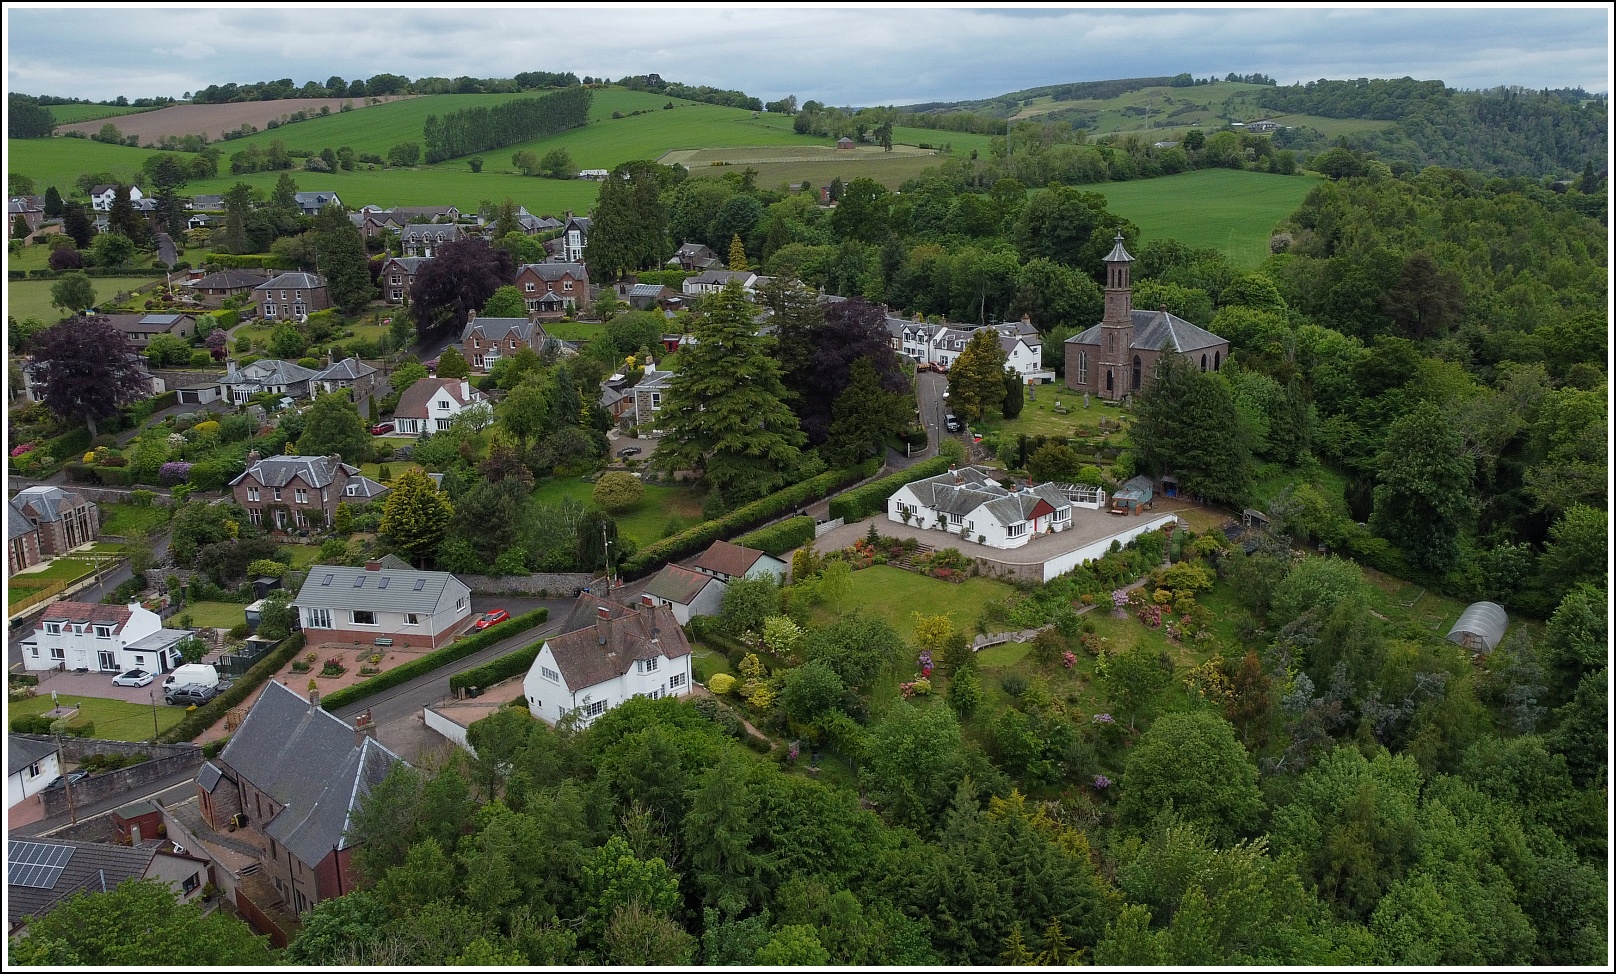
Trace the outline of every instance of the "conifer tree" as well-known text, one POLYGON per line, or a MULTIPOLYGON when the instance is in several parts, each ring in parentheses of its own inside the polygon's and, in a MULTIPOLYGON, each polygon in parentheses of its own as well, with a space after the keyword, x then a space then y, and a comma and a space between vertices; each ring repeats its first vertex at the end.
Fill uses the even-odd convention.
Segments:
POLYGON ((379 527, 381 536, 418 566, 422 566, 438 549, 446 533, 453 511, 448 500, 424 473, 412 468, 395 480, 389 493, 379 527))
POLYGON ((953 410, 967 421, 975 421, 993 413, 1001 412, 1005 399, 1005 384, 1004 380, 1005 356, 996 333, 988 328, 975 332, 949 370, 949 393, 953 410))
POLYGON ((738 234, 734 234, 731 239, 729 250, 728 267, 729 271, 745 271, 749 267, 743 244, 738 234))

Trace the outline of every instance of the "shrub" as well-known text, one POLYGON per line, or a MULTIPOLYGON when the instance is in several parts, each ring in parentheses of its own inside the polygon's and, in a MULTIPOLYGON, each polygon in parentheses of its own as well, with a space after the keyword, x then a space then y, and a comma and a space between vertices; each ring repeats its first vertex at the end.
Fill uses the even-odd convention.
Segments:
POLYGON ((639 479, 627 473, 613 470, 601 476, 593 489, 592 496, 594 502, 610 513, 621 513, 631 510, 640 502, 644 495, 644 485, 639 479))
POLYGON ((710 678, 707 685, 710 691, 718 695, 723 695, 732 691, 736 685, 736 678, 726 673, 717 673, 710 678))
POLYGON ((830 501, 829 512, 831 519, 842 518, 850 522, 885 511, 887 499, 899 489, 909 483, 946 472, 951 464, 947 458, 939 456, 926 460, 914 466, 841 494, 830 501))
POLYGON ((763 551, 774 556, 779 556, 795 548, 799 548, 815 538, 816 523, 812 517, 804 515, 792 518, 741 536, 735 539, 735 544, 763 551))

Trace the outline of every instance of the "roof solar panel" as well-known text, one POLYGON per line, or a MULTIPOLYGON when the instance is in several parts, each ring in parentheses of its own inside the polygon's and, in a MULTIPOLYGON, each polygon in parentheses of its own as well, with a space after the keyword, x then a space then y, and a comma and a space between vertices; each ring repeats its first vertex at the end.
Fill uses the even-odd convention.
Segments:
POLYGON ((20 841, 11 841, 8 845, 8 884, 30 888, 52 889, 76 850, 70 846, 20 841))

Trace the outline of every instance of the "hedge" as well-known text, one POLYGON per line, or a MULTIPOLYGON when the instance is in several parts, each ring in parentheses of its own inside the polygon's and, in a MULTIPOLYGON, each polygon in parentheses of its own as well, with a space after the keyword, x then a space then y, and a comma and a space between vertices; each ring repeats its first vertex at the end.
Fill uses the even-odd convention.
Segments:
POLYGON ((295 269, 295 264, 276 254, 246 254, 240 255, 217 253, 207 253, 204 258, 204 264, 224 268, 249 269, 295 269))
POLYGON ((322 699, 321 705, 326 710, 333 711, 467 657, 511 636, 536 627, 547 621, 549 613, 547 608, 542 608, 512 618, 509 623, 490 628, 476 635, 458 641, 396 668, 346 688, 337 691, 322 699))
POLYGON ((216 320, 218 327, 227 330, 236 326, 239 322, 239 312, 235 309, 222 309, 217 311, 211 312, 216 320))
POLYGON ((643 576, 669 562, 691 554, 726 536, 732 536, 770 520, 807 502, 821 498, 837 488, 867 477, 879 468, 880 460, 873 459, 858 467, 828 472, 776 492, 715 519, 705 521, 677 534, 649 545, 626 560, 619 568, 623 576, 631 579, 643 576))
POLYGON ((188 714, 180 723, 161 734, 158 739, 165 744, 192 740, 224 717, 227 712, 242 703, 303 649, 305 641, 304 633, 298 632, 290 635, 255 664, 224 693, 188 714))
POLYGON ((734 544, 764 551, 769 554, 778 557, 813 540, 816 532, 815 519, 805 515, 791 518, 736 538, 734 544))
POLYGON ((829 506, 830 519, 841 518, 850 523, 885 510, 887 500, 899 489, 909 483, 944 473, 949 469, 950 460, 945 457, 935 457, 881 479, 849 491, 832 499, 829 506))
POLYGON ((545 640, 539 640, 532 645, 495 659, 486 664, 450 676, 450 689, 457 691, 472 687, 486 688, 511 677, 527 672, 545 644, 545 640))

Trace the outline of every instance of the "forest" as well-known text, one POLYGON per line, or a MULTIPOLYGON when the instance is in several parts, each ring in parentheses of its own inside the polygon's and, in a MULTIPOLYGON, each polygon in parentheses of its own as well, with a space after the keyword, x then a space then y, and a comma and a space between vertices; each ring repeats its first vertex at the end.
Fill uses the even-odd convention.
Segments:
POLYGON ((476 107, 448 113, 443 116, 430 115, 424 120, 423 135, 426 162, 430 164, 480 151, 500 148, 536 139, 587 124, 591 93, 587 88, 574 86, 537 98, 508 101, 492 107, 476 107))

